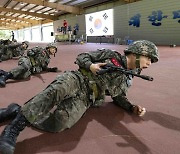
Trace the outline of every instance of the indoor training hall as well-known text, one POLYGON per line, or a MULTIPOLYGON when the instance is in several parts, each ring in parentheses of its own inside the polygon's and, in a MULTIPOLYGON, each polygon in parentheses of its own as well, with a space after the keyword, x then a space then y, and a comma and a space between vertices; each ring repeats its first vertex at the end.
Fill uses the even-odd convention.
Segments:
MULTIPOLYGON (((127 97, 131 102, 146 108, 146 112, 144 116, 140 117, 128 112, 114 104, 110 96, 105 96, 105 102, 99 107, 90 107, 74 126, 61 132, 54 133, 46 132, 30 126, 26 127, 19 135, 17 139, 14 154, 119 154, 179 154, 180 148, 180 94, 180 4, 180 0, 0 0, 0 39, 13 41, 20 43, 25 41, 29 42, 28 49, 38 46, 45 48, 47 44, 52 43, 57 46, 57 52, 55 56, 51 56, 49 66, 58 68, 58 72, 43 72, 32 76, 24 80, 7 80, 5 87, 0 87, 0 117, 2 110, 12 103, 16 103, 22 106, 32 98, 42 91, 60 75, 67 71, 76 70, 79 68, 75 61, 77 56, 82 53, 107 49, 114 50, 123 55, 126 48, 138 40, 147 40, 152 42, 157 46, 159 53, 159 61, 152 64, 149 68, 142 71, 141 74, 153 77, 153 81, 148 81, 134 76, 132 86, 128 89, 127 97)), ((0 70, 9 71, 17 66, 19 58, 14 58, 0 62, 0 70)), ((11 123, 11 119, 0 124, 0 135, 7 125, 11 123)))

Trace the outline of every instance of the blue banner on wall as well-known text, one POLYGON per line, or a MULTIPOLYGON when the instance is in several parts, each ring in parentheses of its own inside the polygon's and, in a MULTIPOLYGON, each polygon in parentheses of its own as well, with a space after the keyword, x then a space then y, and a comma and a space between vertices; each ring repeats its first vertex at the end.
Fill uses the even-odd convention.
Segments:
MULTIPOLYGON (((160 10, 156 11, 152 11, 152 14, 147 17, 148 19, 148 21, 150 21, 152 26, 160 26, 162 25, 161 21, 166 18, 168 18, 168 15, 163 15, 163 12, 160 10)), ((129 22, 129 26, 138 27, 140 27, 141 21, 140 22, 141 14, 135 14, 134 16, 130 18, 129 22)), ((177 20, 178 18, 178 23, 180 23, 180 10, 176 10, 178 11, 173 11, 172 14, 173 14, 173 18, 171 18, 177 20)))

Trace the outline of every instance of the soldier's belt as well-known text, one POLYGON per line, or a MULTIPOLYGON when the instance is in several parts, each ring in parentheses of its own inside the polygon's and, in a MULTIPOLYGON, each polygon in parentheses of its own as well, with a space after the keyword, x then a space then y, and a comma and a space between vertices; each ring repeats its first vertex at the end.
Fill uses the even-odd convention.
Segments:
POLYGON ((88 78, 89 82, 89 87, 92 91, 92 94, 90 99, 94 101, 92 102, 94 102, 96 98, 97 98, 99 94, 97 85, 95 81, 93 80, 92 73, 91 72, 81 68, 82 69, 79 69, 82 74, 88 78))

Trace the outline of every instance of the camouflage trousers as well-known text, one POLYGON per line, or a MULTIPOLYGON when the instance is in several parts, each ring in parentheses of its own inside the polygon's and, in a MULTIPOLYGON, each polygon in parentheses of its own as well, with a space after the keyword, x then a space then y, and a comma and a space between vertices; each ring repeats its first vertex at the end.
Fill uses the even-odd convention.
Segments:
POLYGON ((29 58, 27 57, 21 57, 18 62, 18 66, 15 68, 11 70, 10 69, 10 73, 12 73, 13 77, 13 79, 24 79, 28 78, 31 74, 31 72, 32 66, 29 58))
POLYGON ((42 130, 50 132, 58 132, 71 127, 82 117, 85 112, 90 106, 90 104, 87 87, 86 88, 85 82, 82 75, 77 71, 76 72, 70 71, 59 75, 50 85, 37 95, 27 102, 25 104, 22 108, 22 112, 23 114, 30 123, 35 127, 42 130))
POLYGON ((1 61, 5 61, 11 59, 12 59, 13 56, 12 51, 8 50, 7 49, 6 53, 2 53, 4 52, 0 53, 0 57, 1 61))

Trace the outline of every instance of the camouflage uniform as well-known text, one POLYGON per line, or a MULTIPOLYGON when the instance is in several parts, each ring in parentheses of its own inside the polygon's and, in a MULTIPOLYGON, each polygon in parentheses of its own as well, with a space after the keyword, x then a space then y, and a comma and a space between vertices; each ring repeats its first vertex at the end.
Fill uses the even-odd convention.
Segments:
POLYGON ((35 47, 33 48, 28 50, 27 52, 27 56, 24 56, 19 59, 18 63, 18 67, 14 68, 15 69, 10 70, 10 72, 13 76, 12 79, 24 79, 28 77, 32 74, 39 73, 48 68, 48 65, 50 61, 50 57, 48 51, 45 49, 41 47, 35 47))
MULTIPOLYGON (((26 49, 24 49, 24 46, 23 48, 21 43, 20 45, 13 49, 12 50, 13 57, 17 57, 25 55, 24 54, 26 49)), ((17 45, 18 45, 18 44, 17 43, 17 45)))
MULTIPOLYGON (((105 50, 92 52, 88 53, 83 53, 78 56, 76 60, 76 64, 80 67, 78 71, 72 71, 66 72, 58 76, 47 88, 37 95, 25 103, 20 110, 18 104, 13 104, 6 109, 1 109, 1 117, 10 118, 15 116, 14 120, 8 125, 5 128, 1 134, 0 139, 0 152, 6 153, 13 154, 15 149, 17 137, 18 137, 20 132, 24 130, 24 128, 30 124, 40 129, 51 132, 58 132, 71 127, 79 120, 89 107, 94 106, 100 106, 104 101, 105 95, 110 95, 115 103, 128 111, 130 111, 140 116, 141 116, 145 113, 145 109, 140 107, 136 105, 132 105, 128 100, 126 96, 127 91, 131 84, 132 80, 132 76, 123 74, 123 73, 115 71, 105 73, 101 75, 95 75, 91 73, 90 66, 91 66, 93 72, 99 68, 95 66, 101 66, 103 67, 101 62, 104 62, 112 66, 112 64, 120 67, 127 68, 127 64, 126 57, 129 53, 136 55, 136 59, 137 63, 136 68, 140 65, 139 55, 145 56, 149 63, 150 58, 152 62, 158 62, 158 51, 156 47, 152 42, 142 40, 133 43, 125 52, 125 56, 121 56, 118 52, 109 50, 105 50), (91 65, 95 63, 100 63, 96 65, 91 65)), ((136 72, 138 69, 133 70, 136 72)), ((133 63, 135 61, 131 59, 133 63)), ((4 81, 6 78, 4 76, 4 81)))
POLYGON ((78 71, 70 71, 58 76, 46 89, 27 102, 22 108, 22 113, 31 124, 36 127, 43 130, 53 132, 57 132, 73 126, 82 116, 89 107, 94 106, 100 106, 104 101, 105 95, 110 95, 113 99, 115 103, 127 110, 131 111, 132 106, 125 96, 126 96, 127 90, 131 84, 132 76, 127 76, 119 72, 107 73, 100 75, 93 75, 89 69, 89 66, 93 63, 101 62, 112 63, 110 59, 115 58, 118 60, 122 67, 127 68, 127 64, 125 56, 121 56, 118 52, 109 50, 98 51, 93 52, 80 54, 77 58, 76 62, 79 66, 79 67, 87 70, 86 73, 90 73, 90 76, 83 73, 81 69, 78 71), (93 87, 94 84, 97 88, 97 94, 93 87), (55 105, 56 109, 52 111, 55 105))
MULTIPOLYGON (((8 58, 5 54, 6 52, 4 52, 8 49, 7 48, 11 43, 11 41, 9 40, 0 40, 0 62, 3 60, 9 59, 8 58), (4 56, 5 55, 5 58, 4 56)), ((9 54, 9 53, 8 52, 8 54, 9 54)))
POLYGON ((10 59, 12 59, 14 57, 18 57, 23 55, 25 51, 24 47, 22 47, 22 44, 18 43, 11 43, 13 44, 3 46, 1 49, 0 59, 3 61, 10 59))

